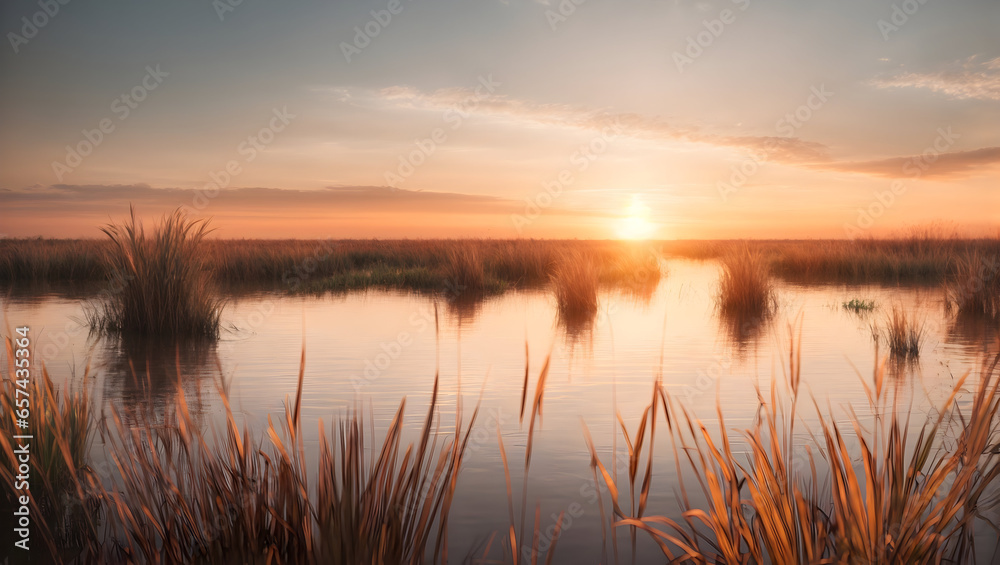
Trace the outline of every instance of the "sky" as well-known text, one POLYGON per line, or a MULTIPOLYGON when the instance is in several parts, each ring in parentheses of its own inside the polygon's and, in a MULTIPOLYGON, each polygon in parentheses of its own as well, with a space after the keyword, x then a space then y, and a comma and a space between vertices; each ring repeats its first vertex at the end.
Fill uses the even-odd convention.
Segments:
POLYGON ((150 220, 177 207, 211 221, 217 237, 305 238, 535 237, 540 238, 834 238, 888 235, 931 224, 955 225, 965 233, 1000 232, 1000 4, 994 0, 854 0, 822 2, 810 0, 376 0, 360 2, 245 0, 159 1, 7 0, 0 7, 0 120, 0 236, 100 237, 99 226, 128 215, 130 205, 150 220))

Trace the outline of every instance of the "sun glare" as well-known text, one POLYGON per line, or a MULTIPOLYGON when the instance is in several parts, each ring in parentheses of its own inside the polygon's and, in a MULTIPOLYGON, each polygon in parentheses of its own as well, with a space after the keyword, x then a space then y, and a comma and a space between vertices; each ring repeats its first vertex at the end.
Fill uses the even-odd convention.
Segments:
POLYGON ((639 240, 648 239, 653 236, 657 229, 657 225, 650 219, 651 213, 651 209, 643 203, 639 195, 633 194, 630 205, 625 209, 625 215, 618 220, 617 225, 617 234, 620 239, 635 240, 639 240))

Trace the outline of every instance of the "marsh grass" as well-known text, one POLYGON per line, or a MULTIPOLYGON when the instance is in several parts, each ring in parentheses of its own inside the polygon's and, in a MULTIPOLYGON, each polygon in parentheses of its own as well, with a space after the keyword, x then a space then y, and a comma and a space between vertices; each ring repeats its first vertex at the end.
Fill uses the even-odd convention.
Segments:
POLYGON ((979 253, 957 258, 954 278, 948 288, 949 299, 947 305, 956 307, 960 314, 983 316, 995 319, 1000 318, 1000 254, 987 255, 979 253))
MULTIPOLYGON (((968 563, 974 561, 976 524, 995 492, 1000 474, 998 356, 984 370, 966 412, 956 402, 968 375, 961 377, 944 403, 914 435, 908 414, 896 393, 890 393, 883 364, 875 365, 873 383, 863 382, 872 412, 877 415, 873 429, 863 427, 852 409, 849 415, 851 423, 846 430, 837 416, 819 414, 820 434, 796 432, 801 382, 800 350, 792 336, 785 379, 787 398, 778 396, 778 382, 772 382, 769 396, 758 390, 760 411, 752 426, 731 437, 719 406, 719 430, 714 434, 658 383, 642 422, 661 405, 677 464, 681 517, 676 520, 665 515, 644 515, 642 506, 629 513, 621 505, 622 495, 591 445, 592 463, 607 484, 618 527, 638 528, 648 533, 670 562, 810 564, 829 563, 968 563), (691 494, 698 494, 705 504, 694 507, 691 494)), ((634 488, 636 474, 630 471, 630 489, 634 488)))
POLYGON ((591 320, 596 315, 598 307, 598 293, 600 282, 600 274, 599 266, 588 256, 577 254, 565 257, 553 273, 551 282, 556 299, 559 316, 564 320, 571 323, 583 320, 591 320))
POLYGON ((885 319, 873 329, 873 334, 877 340, 884 341, 893 357, 898 360, 909 360, 918 358, 924 334, 924 325, 913 314, 907 312, 901 305, 893 305, 892 309, 885 315, 885 319))
MULTIPOLYGON (((999 356, 983 369, 971 399, 958 402, 969 376, 960 377, 946 401, 916 431, 882 364, 876 364, 872 382, 862 381, 875 423, 865 428, 851 408, 846 428, 842 418, 820 413, 818 430, 798 429, 802 386, 800 337, 791 339, 783 384, 773 380, 768 393, 758 389, 759 414, 750 427, 733 433, 717 407, 718 431, 712 432, 656 379, 634 433, 616 416, 628 450, 627 489, 619 488, 616 465, 609 473, 584 425, 594 481, 604 481, 611 504, 598 497, 602 525, 622 528, 649 534, 668 560, 691 563, 968 563, 975 552, 975 530, 1000 477, 999 356), (654 485, 653 450, 658 433, 667 433, 673 448, 681 513, 678 519, 651 512, 649 504, 654 485)), ((284 413, 258 435, 235 421, 224 382, 218 386, 226 423, 210 435, 202 433, 179 386, 175 411, 165 419, 155 418, 139 404, 126 419, 117 409, 99 429, 110 456, 111 474, 97 481, 83 458, 93 420, 86 392, 60 399, 46 373, 32 385, 39 417, 31 423, 40 445, 37 473, 61 491, 67 506, 96 500, 100 509, 77 514, 75 555, 80 562, 364 563, 415 563, 447 560, 449 513, 478 408, 466 426, 457 406, 454 437, 439 436, 439 376, 435 380, 428 410, 416 442, 403 445, 404 399, 380 444, 375 445, 358 410, 329 430, 319 421, 318 462, 307 464, 302 418, 305 355, 303 351, 294 399, 286 400, 284 413), (90 516, 104 517, 99 528, 90 516)), ((519 421, 527 427, 519 517, 503 436, 497 432, 507 492, 509 520, 502 563, 552 563, 564 518, 560 514, 552 539, 542 539, 541 505, 529 516, 527 493, 532 456, 542 421, 551 355, 546 358, 531 391, 527 348, 519 421)), ((55 563, 70 559, 56 534, 59 518, 38 507, 36 527, 50 542, 55 563)), ((10 459, 12 427, 0 435, 0 454, 10 459)), ((2 467, 0 477, 9 486, 10 466, 2 467)), ((488 559, 495 536, 487 542, 481 561, 488 559)), ((4 408, 9 410, 9 385, 5 384, 4 408)))
POLYGON ((203 240, 208 232, 207 221, 186 219, 179 209, 164 217, 152 234, 147 234, 132 208, 130 218, 118 224, 110 224, 101 229, 112 242, 106 258, 112 272, 119 276, 117 292, 107 292, 104 300, 88 312, 88 320, 92 328, 112 335, 165 336, 216 336, 219 331, 222 303, 212 295, 210 280, 203 263, 203 240))
POLYGON ((721 259, 722 273, 720 280, 719 299, 720 309, 724 315, 765 319, 772 314, 776 306, 775 291, 769 265, 761 253, 748 247, 743 247, 728 254, 721 259))
POLYGON ((30 460, 26 483, 30 486, 30 505, 32 532, 37 534, 40 544, 56 560, 60 548, 80 548, 95 531, 89 516, 94 500, 82 486, 93 479, 85 457, 92 441, 95 424, 87 382, 89 376, 89 366, 84 372, 82 380, 85 386, 71 393, 57 391, 45 367, 31 368, 27 378, 17 373, 15 350, 11 337, 5 337, 7 364, 0 395, 0 478, 10 508, 16 507, 13 498, 16 492, 24 493, 19 476, 19 445, 29 445, 30 460), (27 428, 17 426, 21 409, 28 409, 27 428), (12 439, 18 435, 31 435, 28 440, 12 439))
POLYGON ((852 300, 843 303, 842 306, 845 310, 848 310, 856 314, 861 314, 871 312, 876 308, 876 304, 874 300, 869 300, 854 298, 852 300))
MULTIPOLYGON (((383 268, 404 271, 422 266, 441 277, 451 249, 474 248, 488 276, 515 288, 545 285, 560 258, 573 251, 589 253, 611 269, 618 258, 635 253, 635 243, 608 241, 525 240, 258 240, 206 240, 203 254, 206 267, 218 283, 229 285, 288 285, 286 281, 307 278, 310 282, 350 272, 383 268)), ((936 283, 954 279, 960 283, 961 262, 978 255, 984 258, 1000 257, 1000 238, 960 238, 946 232, 922 231, 884 239, 786 241, 782 240, 680 240, 650 244, 653 254, 698 259, 719 259, 748 247, 764 255, 773 275, 789 280, 823 282, 881 283, 915 282, 936 283)), ((90 240, 0 239, 0 281, 16 282, 99 281, 109 276, 113 267, 104 260, 110 242, 90 240)), ((405 278, 394 284, 407 285, 405 278)))

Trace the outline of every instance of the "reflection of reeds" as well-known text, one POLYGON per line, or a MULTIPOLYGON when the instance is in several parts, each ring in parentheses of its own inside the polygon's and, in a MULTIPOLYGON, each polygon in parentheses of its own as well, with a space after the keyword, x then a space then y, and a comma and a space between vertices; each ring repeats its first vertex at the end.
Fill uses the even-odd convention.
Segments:
POLYGON ((722 267, 719 302, 722 314, 765 319, 772 313, 776 303, 774 288, 770 273, 770 268, 762 254, 747 247, 728 254, 721 259, 722 267))
POLYGON ((205 221, 187 220, 179 209, 166 216, 153 234, 147 235, 132 209, 130 219, 120 224, 112 224, 102 228, 113 243, 107 260, 123 278, 120 290, 110 294, 88 317, 92 327, 111 334, 170 336, 217 336, 222 306, 207 287, 208 277, 203 267, 201 252, 202 241, 208 232, 205 221))

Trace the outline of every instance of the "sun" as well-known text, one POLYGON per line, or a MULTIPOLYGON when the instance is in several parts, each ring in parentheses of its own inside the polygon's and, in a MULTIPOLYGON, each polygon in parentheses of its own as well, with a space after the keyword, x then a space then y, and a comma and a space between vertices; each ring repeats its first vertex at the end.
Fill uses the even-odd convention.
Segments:
POLYGON ((619 239, 632 240, 641 240, 650 239, 656 232, 658 227, 656 223, 650 220, 651 209, 643 203, 639 195, 633 193, 630 205, 626 208, 625 215, 617 221, 617 234, 619 239))

